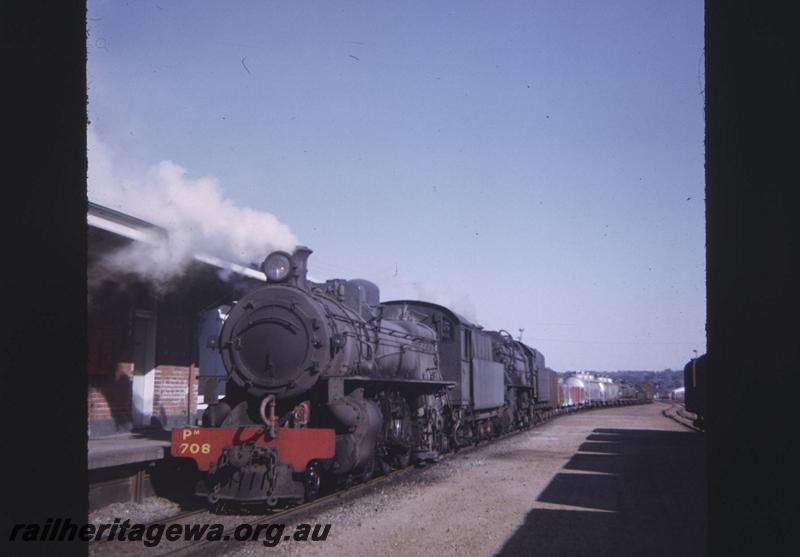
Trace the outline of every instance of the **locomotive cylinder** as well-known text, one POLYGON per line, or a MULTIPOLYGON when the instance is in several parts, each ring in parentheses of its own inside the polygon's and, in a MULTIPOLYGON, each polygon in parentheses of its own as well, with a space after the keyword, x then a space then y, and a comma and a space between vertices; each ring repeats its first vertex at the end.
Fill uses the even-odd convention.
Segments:
POLYGON ((383 417, 379 406, 372 401, 364 398, 363 389, 359 388, 347 396, 330 403, 326 406, 340 423, 347 429, 349 433, 337 435, 336 440, 336 466, 334 470, 335 474, 344 474, 367 465, 376 458, 375 449, 377 436, 383 425, 383 417))

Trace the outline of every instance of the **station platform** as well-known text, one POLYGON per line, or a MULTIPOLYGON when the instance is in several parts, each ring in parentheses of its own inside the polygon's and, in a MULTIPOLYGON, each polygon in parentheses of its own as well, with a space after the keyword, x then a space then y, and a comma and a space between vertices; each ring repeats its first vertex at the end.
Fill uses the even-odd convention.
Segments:
POLYGON ((113 503, 142 502, 145 498, 156 495, 167 496, 174 490, 191 491, 191 486, 185 483, 194 478, 193 469, 186 470, 188 459, 175 459, 170 456, 170 431, 158 430, 142 430, 129 433, 88 439, 89 510, 93 511, 113 503))
POLYGON ((165 431, 144 431, 97 438, 88 440, 88 469, 91 470, 153 461, 162 459, 169 455, 170 441, 169 437, 170 433, 165 431))

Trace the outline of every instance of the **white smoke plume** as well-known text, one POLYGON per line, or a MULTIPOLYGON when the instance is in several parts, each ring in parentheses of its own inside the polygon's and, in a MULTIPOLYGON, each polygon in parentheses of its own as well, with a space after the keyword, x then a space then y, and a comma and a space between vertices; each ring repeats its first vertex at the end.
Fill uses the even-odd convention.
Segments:
POLYGON ((121 176, 108 149, 90 129, 88 136, 88 197, 92 202, 135 216, 164 228, 168 234, 154 234, 145 242, 135 242, 106 256, 90 269, 90 285, 106 279, 113 279, 132 274, 149 282, 160 291, 165 291, 184 273, 196 254, 209 255, 244 265, 262 261, 266 254, 277 249, 292 251, 299 242, 289 227, 272 214, 238 206, 225 196, 217 180, 212 177, 191 178, 185 168, 165 159, 138 176, 121 176))
POLYGON ((406 280, 391 273, 385 273, 378 277, 378 283, 381 289, 381 299, 385 301, 401 299, 418 300, 439 304, 448 308, 474 323, 479 324, 476 307, 468 294, 455 292, 451 286, 443 282, 432 280, 421 281, 413 280, 406 280))
POLYGON ((414 282, 412 284, 416 292, 416 299, 432 302, 445 306, 473 323, 477 323, 477 312, 475 307, 468 294, 460 294, 453 292, 450 288, 445 285, 439 284, 433 284, 429 282, 414 282))

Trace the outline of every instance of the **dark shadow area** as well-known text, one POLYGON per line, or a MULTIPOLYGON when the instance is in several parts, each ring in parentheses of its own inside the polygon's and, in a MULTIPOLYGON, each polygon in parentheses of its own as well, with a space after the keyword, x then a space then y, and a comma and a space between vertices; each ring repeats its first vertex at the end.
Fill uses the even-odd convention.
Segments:
POLYGON ((608 474, 615 474, 618 468, 618 463, 615 455, 601 454, 584 454, 580 453, 573 456, 570 460, 564 467, 566 470, 585 471, 608 474))
POLYGON ((171 437, 172 433, 171 430, 166 430, 152 426, 148 428, 139 428, 132 431, 131 437, 135 439, 159 440, 162 441, 171 441, 171 437))
POLYGON ((93 438, 130 432, 133 427, 131 410, 132 390, 132 378, 124 373, 118 372, 100 376, 89 376, 89 385, 99 393, 108 408, 109 417, 105 419, 101 418, 90 420, 91 437, 93 438))
POLYGON ((579 448, 579 452, 584 453, 601 453, 618 454, 619 450, 622 448, 618 441, 612 442, 584 442, 579 448))
POLYGON ((594 430, 564 467, 551 481, 536 500, 541 503, 565 505, 576 509, 531 509, 523 524, 504 545, 498 556, 534 555, 538 557, 596 554, 603 555, 693 556, 707 554, 706 525, 707 497, 705 460, 705 437, 702 433, 628 429, 598 429, 594 430))
POLYGON ((596 441, 615 442, 619 442, 618 436, 609 434, 597 433, 593 433, 587 436, 587 441, 596 441))
POLYGON ((194 496, 194 488, 201 475, 194 461, 182 458, 167 458, 157 462, 149 471, 149 477, 154 495, 166 498, 176 502, 184 509, 195 508, 206 503, 203 499, 194 496))

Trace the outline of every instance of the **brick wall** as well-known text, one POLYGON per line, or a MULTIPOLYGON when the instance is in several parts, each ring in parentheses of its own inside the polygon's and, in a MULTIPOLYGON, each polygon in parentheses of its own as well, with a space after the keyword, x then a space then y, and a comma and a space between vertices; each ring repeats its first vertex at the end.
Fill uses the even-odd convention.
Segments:
POLYGON ((191 416, 196 413, 197 405, 198 384, 197 377, 199 368, 191 366, 159 365, 156 369, 154 392, 154 401, 153 416, 161 422, 162 427, 169 428, 177 426, 187 425, 187 415, 191 416), (191 398, 189 399, 190 383, 191 385, 191 398))
POLYGON ((89 375, 88 395, 87 400, 88 405, 89 433, 90 437, 94 437, 130 431, 132 427, 132 385, 133 363, 118 363, 114 372, 103 375, 89 375))
MULTIPOLYGON (((88 400, 89 437, 96 437, 132 431, 132 389, 133 363, 119 363, 114 373, 100 376, 89 376, 88 400)), ((198 377, 199 368, 192 366, 161 365, 156 368, 154 381, 153 416, 162 427, 166 428, 187 425, 187 409, 192 416, 197 413, 198 377), (194 375, 191 381, 191 397, 189 401, 190 374, 194 375), (187 402, 191 402, 191 408, 187 408, 187 402)))

